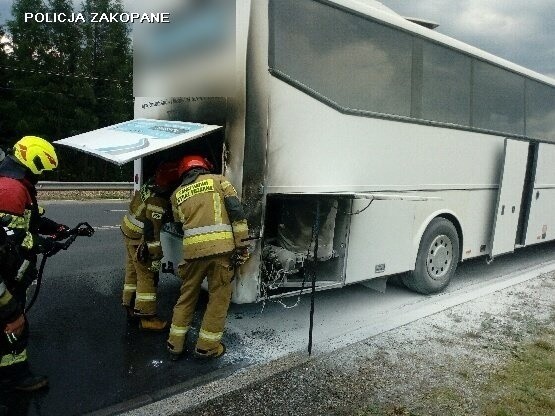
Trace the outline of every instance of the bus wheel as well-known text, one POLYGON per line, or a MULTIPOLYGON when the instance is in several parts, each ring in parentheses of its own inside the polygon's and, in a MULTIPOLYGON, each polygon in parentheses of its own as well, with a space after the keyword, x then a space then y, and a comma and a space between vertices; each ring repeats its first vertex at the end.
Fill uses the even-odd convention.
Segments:
POLYGON ((445 288, 454 274, 459 260, 459 237, 455 226, 447 219, 438 217, 431 221, 424 233, 421 240, 418 252, 414 271, 403 276, 402 281, 408 288, 423 294, 430 294, 439 292, 445 288))

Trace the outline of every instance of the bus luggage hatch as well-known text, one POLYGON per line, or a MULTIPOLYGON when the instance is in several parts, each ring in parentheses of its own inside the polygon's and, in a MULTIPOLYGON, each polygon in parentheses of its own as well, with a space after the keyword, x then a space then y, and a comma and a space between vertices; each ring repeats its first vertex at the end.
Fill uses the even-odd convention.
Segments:
POLYGON ((492 259, 496 256, 514 251, 520 212, 527 167, 529 143, 524 141, 520 141, 506 138, 505 143, 504 161, 503 165, 493 226, 490 259, 492 259))

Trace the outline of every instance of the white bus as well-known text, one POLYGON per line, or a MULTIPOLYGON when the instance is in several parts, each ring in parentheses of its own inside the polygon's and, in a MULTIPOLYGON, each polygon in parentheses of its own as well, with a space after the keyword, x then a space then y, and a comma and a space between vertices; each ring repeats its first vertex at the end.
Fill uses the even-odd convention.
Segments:
MULTIPOLYGON (((193 152, 208 156, 239 190, 247 210, 254 250, 251 259, 239 270, 233 302, 244 303, 306 291, 314 275, 317 291, 399 274, 408 287, 425 294, 440 291, 448 284, 459 262, 479 256, 493 257, 555 238, 555 80, 408 21, 374 1, 336 0, 237 0, 237 94, 226 98, 135 98, 135 118, 155 119, 171 128, 173 121, 200 123, 156 153, 146 145, 124 160, 136 159, 137 184, 144 172, 149 173, 157 161, 193 152)), ((179 227, 167 226, 163 239, 165 271, 175 269, 182 255, 179 227)), ((63 142, 88 151, 82 144, 87 134, 63 142)), ((109 160, 112 156, 95 152, 109 160)))

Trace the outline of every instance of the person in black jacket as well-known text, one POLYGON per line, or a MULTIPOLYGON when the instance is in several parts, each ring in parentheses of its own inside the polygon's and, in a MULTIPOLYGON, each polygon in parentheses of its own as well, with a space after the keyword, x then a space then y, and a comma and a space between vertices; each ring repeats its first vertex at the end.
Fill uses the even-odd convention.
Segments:
POLYGON ((0 163, 0 220, 3 224, 2 229, 3 244, 0 253, 1 264, 0 277, 0 323, 4 331, 0 336, 0 386, 5 389, 12 389, 24 391, 35 391, 48 385, 48 377, 31 374, 27 360, 28 323, 24 313, 26 289, 36 277, 36 260, 38 254, 53 253, 61 247, 55 236, 61 236, 70 229, 45 217, 36 200, 36 184, 41 173, 57 168, 58 162, 54 148, 48 141, 34 136, 26 136, 15 144, 13 151, 0 163))

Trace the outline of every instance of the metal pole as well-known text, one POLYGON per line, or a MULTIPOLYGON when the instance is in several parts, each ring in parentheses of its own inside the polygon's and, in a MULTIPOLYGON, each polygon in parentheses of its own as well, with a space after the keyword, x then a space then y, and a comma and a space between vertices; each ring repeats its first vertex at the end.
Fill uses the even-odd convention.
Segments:
POLYGON ((320 224, 319 225, 320 211, 320 201, 318 198, 316 201, 316 210, 315 219, 313 225, 314 251, 314 263, 312 273, 312 281, 311 302, 310 315, 309 334, 308 349, 309 357, 312 353, 313 333, 315 301, 316 277, 316 271, 318 248, 318 240, 320 224))

